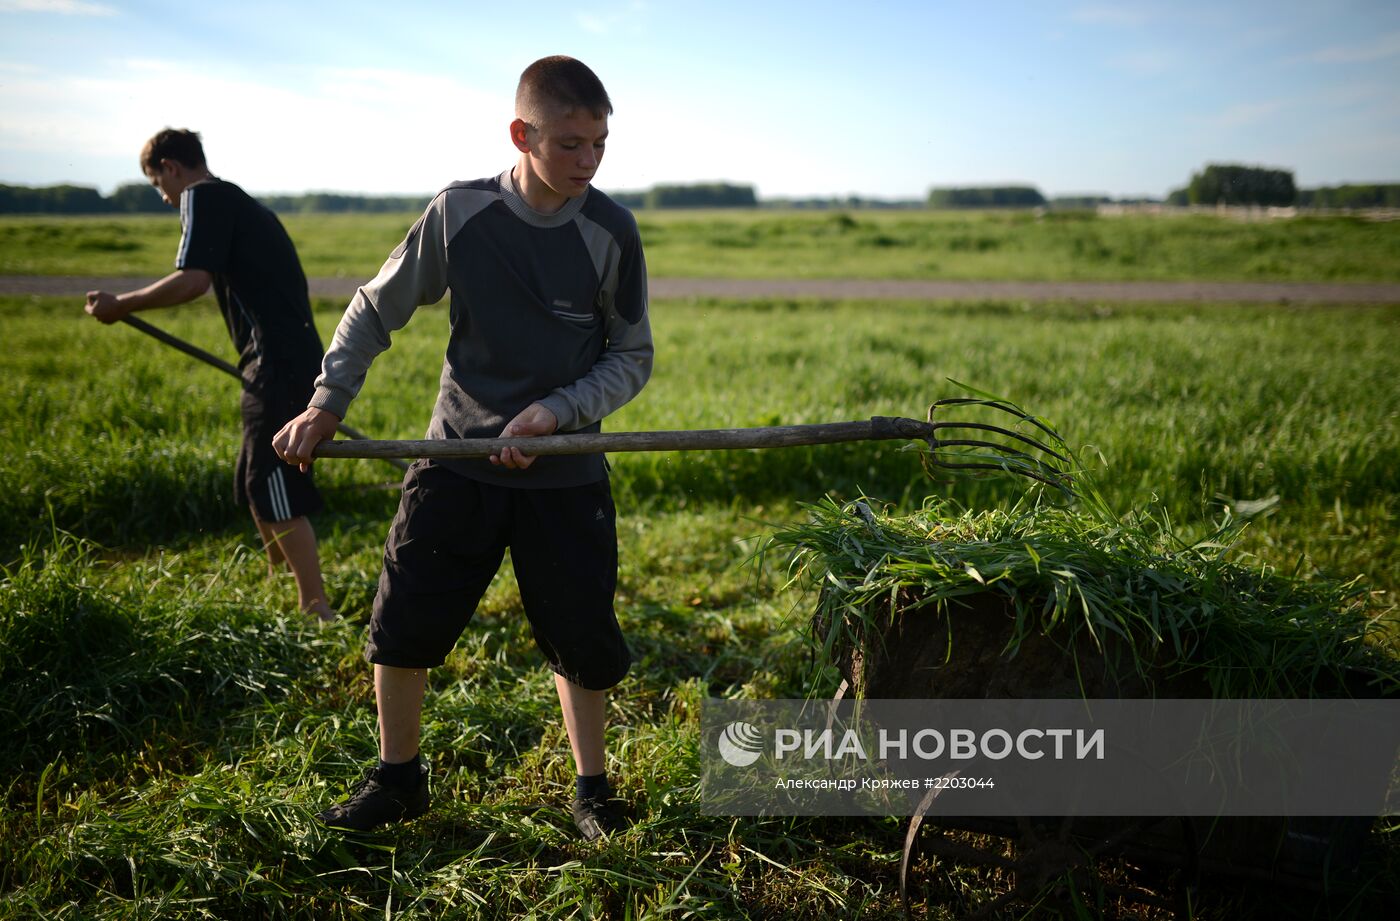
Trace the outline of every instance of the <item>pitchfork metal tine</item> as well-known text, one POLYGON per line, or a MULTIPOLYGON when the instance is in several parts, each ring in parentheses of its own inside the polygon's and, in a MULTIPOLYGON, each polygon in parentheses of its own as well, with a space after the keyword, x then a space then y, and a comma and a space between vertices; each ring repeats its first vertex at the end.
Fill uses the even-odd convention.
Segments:
POLYGON ((1027 469, 990 463, 956 463, 933 460, 931 465, 949 469, 984 469, 1015 473, 1063 490, 1070 489, 1069 475, 1059 471, 1053 471, 1054 478, 1045 476, 1027 469))
MULTIPOLYGON (((1048 454, 1063 463, 1070 463, 1067 458, 1036 439, 1000 427, 982 423, 968 422, 937 422, 931 423, 933 432, 943 428, 950 428, 973 429, 990 432, 1020 441, 1048 454)), ((935 449, 941 440, 933 436, 935 449)))
POLYGON ((927 437, 931 451, 923 458, 926 471, 932 476, 934 467, 950 469, 994 470, 1018 474, 1065 491, 1071 491, 1072 476, 1069 472, 1053 465, 1043 458, 1007 444, 971 439, 942 439, 936 436, 939 429, 955 429, 985 431, 1019 442, 1069 467, 1073 464, 1068 457, 1036 438, 1003 427, 985 423, 953 421, 934 421, 936 411, 943 406, 984 406, 1015 416, 1018 420, 1032 424, 1046 434, 1055 444, 1063 446, 1063 441, 1053 429, 1013 405, 994 399, 962 398, 947 398, 931 403, 928 412, 929 431, 927 437), (985 449, 992 454, 955 454, 945 460, 938 452, 949 447, 964 447, 985 449))
POLYGON ((933 413, 938 407, 948 405, 964 405, 971 404, 982 405, 1002 411, 1015 416, 1039 428, 1057 441, 1061 440, 1059 434, 1033 416, 1012 405, 996 400, 990 400, 971 398, 947 398, 936 401, 930 406, 928 421, 932 422, 933 413))
POLYGON ((936 441, 938 449, 949 447, 978 447, 991 449, 1001 456, 1020 459, 1035 465, 1056 469, 1036 456, 1005 445, 989 442, 968 439, 940 440, 936 441))

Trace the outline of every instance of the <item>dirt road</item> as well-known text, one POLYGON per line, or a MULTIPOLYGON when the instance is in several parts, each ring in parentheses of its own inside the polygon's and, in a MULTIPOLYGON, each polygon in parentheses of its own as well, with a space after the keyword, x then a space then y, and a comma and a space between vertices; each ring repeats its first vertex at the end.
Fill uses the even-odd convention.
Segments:
MULTIPOLYGON (((1400 284, 1378 283, 1219 282, 1026 282, 829 279, 743 279, 651 278, 650 291, 652 298, 710 297, 736 299, 759 298, 884 299, 920 301, 1005 301, 1028 302, 1067 301, 1106 303, 1143 302, 1235 302, 1301 304, 1400 304, 1400 284)), ((47 295, 81 297, 86 291, 96 289, 122 291, 139 287, 155 279, 0 275, 0 295, 47 295)), ((363 279, 321 277, 308 280, 312 295, 349 299, 363 279)))

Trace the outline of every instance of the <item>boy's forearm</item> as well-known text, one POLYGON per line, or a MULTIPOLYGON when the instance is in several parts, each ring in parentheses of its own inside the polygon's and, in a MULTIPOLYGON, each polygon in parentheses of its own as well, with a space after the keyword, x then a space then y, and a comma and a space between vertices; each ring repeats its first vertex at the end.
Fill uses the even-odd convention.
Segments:
POLYGON ((322 370, 315 382, 315 388, 308 406, 333 413, 342 419, 347 415, 349 406, 362 387, 369 368, 377 356, 389 347, 391 341, 376 312, 361 291, 350 304, 338 325, 323 359, 322 370))
POLYGON ((117 300, 128 312, 173 306, 191 301, 205 294, 213 281, 210 273, 201 269, 181 269, 143 288, 117 295, 117 300))

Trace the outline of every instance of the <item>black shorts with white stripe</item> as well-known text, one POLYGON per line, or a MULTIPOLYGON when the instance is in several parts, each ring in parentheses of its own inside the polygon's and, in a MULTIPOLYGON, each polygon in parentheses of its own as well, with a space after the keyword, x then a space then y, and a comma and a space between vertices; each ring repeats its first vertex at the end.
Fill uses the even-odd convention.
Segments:
POLYGON ((316 513, 324 507, 311 473, 303 473, 277 456, 272 446, 273 438, 286 422, 298 415, 305 407, 310 395, 310 388, 293 386, 275 376, 261 375, 245 387, 242 398, 243 438, 234 478, 234 493, 237 503, 250 506, 258 519, 265 522, 279 522, 316 513))

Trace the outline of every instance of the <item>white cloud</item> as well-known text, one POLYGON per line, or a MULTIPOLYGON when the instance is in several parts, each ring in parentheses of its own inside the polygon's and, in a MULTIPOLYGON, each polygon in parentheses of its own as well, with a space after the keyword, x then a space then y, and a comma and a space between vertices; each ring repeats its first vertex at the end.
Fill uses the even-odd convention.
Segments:
POLYGON ((605 189, 637 191, 659 183, 725 181, 756 185, 760 196, 807 195, 829 190, 834 182, 859 183, 876 173, 871 164, 860 164, 856 145, 836 150, 791 144, 788 131, 775 124, 770 110, 744 104, 704 111, 675 105, 675 97, 653 89, 630 90, 625 114, 611 120, 607 158, 600 172, 598 184, 605 189))
POLYGON ((506 131, 513 111, 511 98, 480 91, 448 78, 402 70, 322 69, 311 71, 302 82, 288 89, 241 75, 217 74, 196 63, 142 60, 110 63, 102 77, 32 74, 0 85, 0 152, 22 151, 62 163, 74 150, 130 166, 106 183, 136 175, 136 157, 145 139, 165 125, 200 130, 214 170, 254 191, 317 190, 429 193, 453 180, 491 175, 515 159, 506 131))
POLYGON ((1179 57, 1175 53, 1162 49, 1146 49, 1118 54, 1109 58, 1107 63, 1110 68, 1138 76, 1155 76, 1173 70, 1179 62, 1179 57))
POLYGON ((1084 24, 1118 26, 1140 26, 1152 19, 1154 14, 1146 5, 1124 3, 1116 4, 1092 4, 1080 6, 1071 11, 1070 17, 1073 21, 1084 24))
POLYGON ((66 15, 104 17, 115 16, 118 10, 103 3, 87 2, 83 0, 0 0, 0 13, 52 13, 66 15))
POLYGON ((610 30, 609 22, 597 16, 584 13, 580 13, 575 16, 575 21, 579 28, 585 31, 593 34, 602 35, 607 34, 610 30))
POLYGON ((631 4, 590 12, 578 12, 573 17, 573 23, 580 30, 591 35, 602 36, 621 34, 636 36, 644 34, 650 10, 646 3, 634 0, 631 4))
POLYGON ((1210 124, 1223 128, 1235 128, 1255 124, 1273 117, 1289 105, 1283 100, 1268 100, 1259 102, 1232 105, 1206 119, 1210 124))
POLYGON ((130 70, 158 73, 175 73, 180 68, 173 62, 159 59, 147 58, 128 58, 116 63, 120 66, 130 70))
POLYGON ((1304 56, 1303 60, 1321 63, 1365 63, 1400 55, 1400 32, 1393 32, 1378 37, 1371 41, 1355 45, 1328 47, 1304 56))

